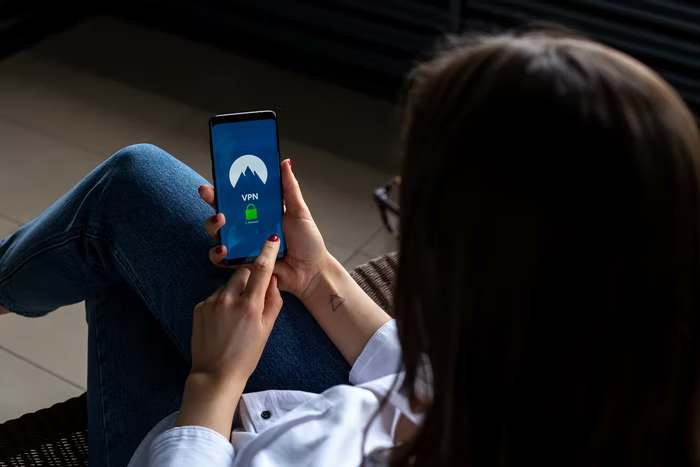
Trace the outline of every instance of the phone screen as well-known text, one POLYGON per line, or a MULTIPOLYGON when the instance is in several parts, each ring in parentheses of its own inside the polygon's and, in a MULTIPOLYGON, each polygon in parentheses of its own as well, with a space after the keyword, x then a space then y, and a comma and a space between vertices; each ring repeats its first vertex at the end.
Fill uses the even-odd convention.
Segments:
POLYGON ((264 243, 271 235, 276 234, 280 237, 280 257, 284 256, 285 246, 281 223, 283 213, 276 117, 273 112, 265 111, 217 116, 210 121, 211 145, 218 210, 225 215, 226 221, 220 232, 221 243, 227 247, 226 262, 230 264, 251 262, 258 256, 264 243))

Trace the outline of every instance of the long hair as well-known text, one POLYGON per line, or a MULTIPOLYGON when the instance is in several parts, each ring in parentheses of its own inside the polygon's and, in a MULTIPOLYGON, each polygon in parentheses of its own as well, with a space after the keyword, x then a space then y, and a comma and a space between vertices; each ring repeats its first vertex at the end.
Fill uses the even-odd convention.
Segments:
POLYGON ((400 260, 395 311, 406 376, 402 389, 414 405, 427 404, 425 419, 412 440, 392 450, 391 466, 610 466, 623 467, 698 466, 700 345, 700 136, 691 114, 677 94, 655 73, 629 56, 587 39, 533 31, 526 34, 489 37, 456 45, 415 69, 408 98, 403 137, 405 160, 402 171, 400 260), (423 358, 430 362, 434 395, 429 402, 416 390, 423 358))

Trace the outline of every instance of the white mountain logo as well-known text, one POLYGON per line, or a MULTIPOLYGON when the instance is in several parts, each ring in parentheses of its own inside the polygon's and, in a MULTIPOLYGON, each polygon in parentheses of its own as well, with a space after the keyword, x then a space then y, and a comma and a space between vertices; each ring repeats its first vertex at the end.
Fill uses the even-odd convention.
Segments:
POLYGON ((230 169, 229 174, 230 181, 233 187, 235 188, 241 175, 245 173, 246 169, 249 169, 254 174, 265 184, 267 180, 268 172, 265 164, 261 159, 253 155, 243 155, 236 159, 233 163, 230 169))

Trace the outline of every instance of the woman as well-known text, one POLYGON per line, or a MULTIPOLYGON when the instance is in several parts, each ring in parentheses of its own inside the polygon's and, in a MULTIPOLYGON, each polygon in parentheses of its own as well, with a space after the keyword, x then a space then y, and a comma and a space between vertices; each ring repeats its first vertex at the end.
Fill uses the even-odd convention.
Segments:
MULTIPOLYGON (((584 39, 538 32, 485 38, 453 47, 415 70, 406 109, 402 182, 401 252, 394 321, 381 311, 327 253, 287 161, 281 163, 289 256, 273 266, 279 242, 272 236, 253 268, 229 274, 206 264, 201 253, 208 246, 215 265, 226 255, 196 227, 212 210, 197 203, 195 188, 204 181, 154 146, 130 147, 113 156, 41 216, 0 244, 0 303, 10 311, 33 317, 86 298, 90 330, 89 397, 91 465, 134 465, 253 465, 528 466, 532 465, 623 466, 697 466, 700 350, 700 136, 690 113, 676 93, 652 71, 626 55, 584 39)), ((220 213, 207 219, 207 232, 213 237, 225 221, 220 213)), ((214 189, 204 185, 199 196, 211 204, 214 189)))

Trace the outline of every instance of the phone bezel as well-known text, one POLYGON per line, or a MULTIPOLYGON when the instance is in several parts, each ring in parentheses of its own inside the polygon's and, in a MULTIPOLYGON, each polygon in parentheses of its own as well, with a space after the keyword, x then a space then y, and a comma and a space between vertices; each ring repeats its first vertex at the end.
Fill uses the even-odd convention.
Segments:
MULTIPOLYGON (((217 183, 215 158, 214 153, 212 134, 213 127, 218 124, 240 122, 256 120, 266 120, 270 119, 275 121, 275 127, 277 142, 278 164, 281 163, 281 155, 279 141, 279 132, 276 112, 272 110, 255 111, 213 115, 209 120, 209 130, 210 154, 212 170, 212 174, 215 190, 215 203, 217 213, 221 212, 218 200, 218 190, 216 190, 217 183)), ((224 258, 222 264, 229 266, 247 264, 253 263, 257 256, 229 259, 224 258)), ((282 195, 282 184, 280 175, 281 216, 284 216, 284 211, 282 195)), ((286 242, 285 248, 279 251, 277 258, 280 259, 286 255, 286 242)), ((222 245, 221 229, 217 234, 219 245, 222 245)), ((278 171, 281 170, 278 165, 278 171)))

